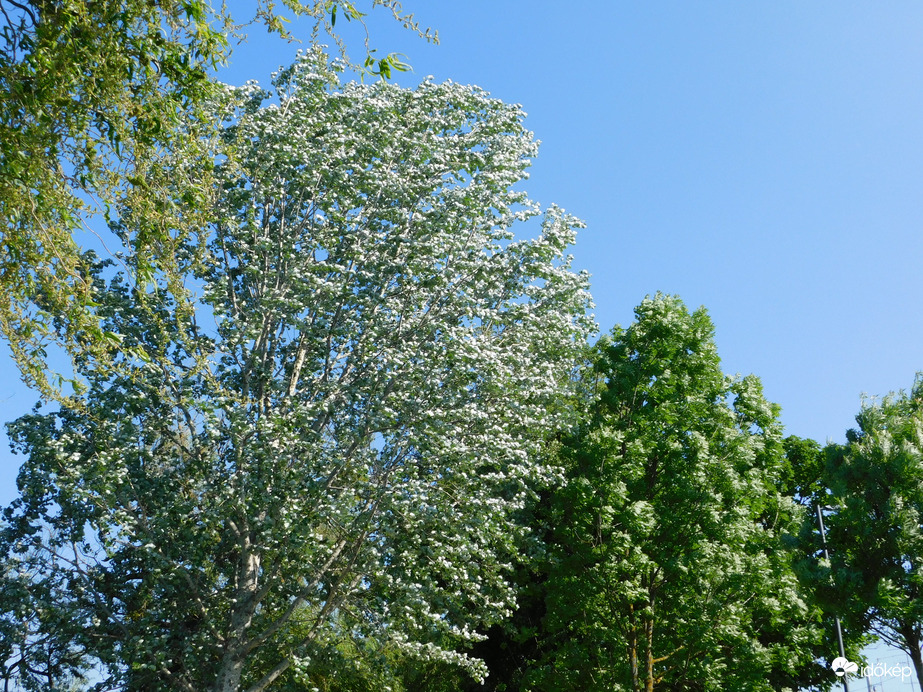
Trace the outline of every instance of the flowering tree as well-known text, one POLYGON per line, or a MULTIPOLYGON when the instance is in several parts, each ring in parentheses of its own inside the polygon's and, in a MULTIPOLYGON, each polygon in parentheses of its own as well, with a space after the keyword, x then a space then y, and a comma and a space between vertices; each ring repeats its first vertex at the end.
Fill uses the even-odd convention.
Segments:
MULTIPOLYGON (((311 53, 276 77, 275 104, 259 106, 268 94, 253 87, 239 93, 241 109, 226 133, 236 152, 216 169, 219 203, 210 225, 176 252, 190 288, 202 294, 195 311, 175 310, 169 292, 131 284, 124 276, 99 266, 92 272, 107 329, 122 336, 114 369, 87 357, 80 364, 89 385, 79 408, 23 417, 10 428, 17 447, 29 456, 20 475, 21 496, 5 513, 9 578, 36 597, 55 592, 54 608, 67 613, 69 648, 105 672, 105 689, 262 690, 310 675, 311 660, 330 640, 370 637, 413 656, 455 662, 479 676, 481 666, 445 643, 475 640, 475 628, 499 618, 512 605, 504 564, 518 534, 509 517, 546 471, 537 461, 543 437, 560 422, 575 352, 591 331, 585 275, 571 273, 565 252, 579 223, 555 207, 545 212, 537 240, 514 241, 512 227, 540 213, 516 186, 536 149, 519 110, 471 87, 427 82, 411 92, 386 83, 341 86, 321 55, 311 53)), ((11 653, 41 664, 40 642, 11 653)), ((128 211, 121 216, 126 227, 144 222, 128 211)))
MULTIPOLYGON (((231 53, 229 37, 243 38, 242 27, 258 21, 271 32, 291 40, 283 13, 313 20, 312 41, 327 33, 346 56, 346 47, 334 27, 337 16, 362 23, 366 12, 380 6, 404 27, 433 42, 438 36, 421 27, 397 0, 282 0, 258 0, 232 17, 227 4, 200 0, 0 0, 0 265, 0 334, 7 340, 24 379, 48 397, 63 399, 70 389, 49 373, 48 349, 54 344, 73 356, 104 357, 108 341, 117 337, 101 328, 81 255, 78 235, 91 228, 96 232, 120 200, 145 211, 147 226, 121 238, 126 250, 136 254, 134 265, 142 281, 156 271, 174 278, 170 287, 181 301, 185 296, 173 253, 176 238, 194 231, 199 220, 189 209, 210 210, 212 185, 203 183, 209 172, 164 166, 164 156, 185 148, 189 157, 209 158, 208 137, 187 137, 190 124, 211 121, 208 105, 220 86, 214 74, 231 53), (179 187, 187 201, 186 215, 178 215, 172 202, 179 187)), ((366 72, 384 76, 407 67, 395 54, 377 56, 367 41, 360 59, 366 72)), ((120 239, 105 238, 115 248, 120 239)))
POLYGON ((536 646, 544 656, 529 673, 529 680, 548 690, 607 689, 651 692, 662 689, 743 690, 792 690, 813 682, 822 634, 816 622, 817 610, 805 602, 782 536, 798 526, 795 505, 778 491, 786 466, 777 407, 767 402, 756 377, 730 378, 721 372, 712 323, 703 308, 690 313, 678 298, 656 294, 636 307, 636 321, 626 329, 619 327, 597 345, 597 372, 604 384, 576 434, 562 448, 569 482, 551 500, 544 631, 536 646))
POLYGON ((849 431, 846 445, 827 445, 827 463, 823 480, 831 492, 824 497, 832 506, 825 521, 829 524, 830 564, 813 574, 815 586, 829 603, 831 610, 843 616, 847 624, 870 633, 907 653, 913 663, 916 679, 923 686, 923 579, 919 568, 923 560, 923 388, 923 376, 918 375, 910 392, 893 394, 864 406, 857 417, 858 429, 849 431))

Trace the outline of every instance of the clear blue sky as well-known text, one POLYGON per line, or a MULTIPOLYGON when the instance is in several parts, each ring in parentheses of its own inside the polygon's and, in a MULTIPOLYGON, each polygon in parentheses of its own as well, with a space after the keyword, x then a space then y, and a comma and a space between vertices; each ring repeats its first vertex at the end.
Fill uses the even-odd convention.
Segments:
MULTIPOLYGON (((574 251, 576 267, 589 269, 601 329, 631 322, 633 308, 645 295, 659 290, 680 295, 692 307, 706 305, 716 325, 718 347, 726 371, 760 375, 768 397, 782 406, 787 433, 842 441, 865 393, 878 394, 909 386, 923 363, 923 233, 923 4, 906 1, 883 3, 841 1, 689 2, 470 0, 466 2, 404 1, 422 23, 438 28, 442 45, 430 46, 388 21, 380 8, 369 19, 373 47, 405 53, 416 71, 398 80, 409 87, 427 76, 477 84, 504 100, 521 103, 528 114, 527 124, 543 143, 526 189, 543 204, 556 202, 589 223, 574 251)), ((270 71, 290 62, 298 46, 283 44, 257 28, 221 77, 234 84, 253 79, 268 83, 270 71)), ((9 420, 28 411, 36 397, 18 387, 15 370, 3 360, 0 418, 9 420)), ((0 450, 0 502, 11 500, 17 459, 0 450)), ((355 56, 360 54, 360 35, 346 36, 355 56)))

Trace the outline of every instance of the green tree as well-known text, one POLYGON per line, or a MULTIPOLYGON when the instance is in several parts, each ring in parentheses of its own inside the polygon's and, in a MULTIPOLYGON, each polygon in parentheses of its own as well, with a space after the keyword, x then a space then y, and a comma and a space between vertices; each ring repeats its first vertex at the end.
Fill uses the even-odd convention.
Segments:
MULTIPOLYGON (((211 161, 214 156, 212 101, 217 92, 216 69, 229 55, 233 17, 207 0, 94 0, 0 0, 0 286, 6 299, 0 303, 0 332, 8 341, 26 382, 39 388, 45 396, 63 397, 69 390, 65 382, 47 373, 48 349, 56 345, 75 357, 84 352, 101 361, 117 335, 102 328, 87 270, 75 235, 88 230, 100 233, 119 205, 131 207, 147 221, 118 237, 104 238, 115 249, 131 253, 135 281, 144 285, 161 273, 180 304, 187 302, 176 257, 187 237, 208 221, 201 217, 214 207, 208 166, 171 166, 180 148, 186 161, 211 161)), ((292 14, 313 17, 319 29, 332 31, 337 14, 362 22, 362 14, 350 0, 286 0, 283 7, 292 14)), ((269 0, 254 5, 255 20, 286 37, 285 19, 269 0)), ((405 67, 394 54, 376 60, 367 43, 365 69, 384 75, 405 67)), ((372 0, 371 5, 389 8, 404 25, 434 40, 393 0, 372 0)))
MULTIPOLYGON (((413 91, 382 83, 340 87, 324 56, 310 52, 275 80, 277 104, 260 106, 267 94, 253 87, 237 92, 244 103, 227 131, 239 155, 217 167, 220 201, 200 241, 182 246, 176 256, 199 300, 196 311, 177 310, 172 292, 134 283, 115 267, 96 267, 91 274, 104 328, 122 336, 112 369, 87 356, 78 362, 89 385, 78 406, 24 417, 11 426, 11 437, 27 457, 19 477, 20 497, 6 512, 5 551, 34 598, 55 587, 57 612, 67 612, 65 636, 113 682, 127 689, 232 690, 308 685, 317 671, 311 658, 353 639, 355 646, 460 666, 478 677, 484 667, 458 650, 513 607, 507 564, 521 532, 511 519, 534 485, 552 472, 537 461, 545 436, 562 424, 570 368, 589 331, 587 276, 571 272, 566 251, 580 223, 555 207, 545 212, 537 240, 514 240, 512 227, 541 213, 518 188, 536 148, 519 109, 491 98, 476 88, 427 82, 413 91)), ((144 221, 124 212, 123 224, 144 221)))
POLYGON ((817 577, 825 584, 824 593, 829 602, 855 627, 866 629, 889 644, 905 651, 913 662, 918 682, 923 686, 923 576, 919 570, 923 560, 923 395, 923 377, 918 376, 910 393, 899 393, 865 405, 857 417, 858 429, 849 431, 846 445, 828 447, 825 482, 830 491, 827 499, 831 507, 827 517, 831 564, 817 577))
POLYGON ((821 638, 817 611, 805 603, 782 537, 798 525, 798 507, 778 490, 786 471, 777 407, 766 402, 757 378, 732 379, 722 375, 713 338, 713 324, 703 309, 690 313, 677 298, 657 294, 636 308, 636 322, 626 329, 618 327, 598 345, 597 373, 604 382, 579 431, 562 449, 568 483, 554 494, 550 524, 553 530, 546 587, 547 614, 541 647, 546 653, 521 689, 689 690, 795 690, 820 669, 814 661, 821 638))
POLYGON ((32 584, 28 575, 11 563, 0 564, 0 662, 0 678, 4 690, 19 689, 33 692, 77 689, 86 682, 82 675, 83 656, 78 645, 65 634, 69 629, 69 613, 66 608, 59 608, 60 585, 53 582, 32 584))

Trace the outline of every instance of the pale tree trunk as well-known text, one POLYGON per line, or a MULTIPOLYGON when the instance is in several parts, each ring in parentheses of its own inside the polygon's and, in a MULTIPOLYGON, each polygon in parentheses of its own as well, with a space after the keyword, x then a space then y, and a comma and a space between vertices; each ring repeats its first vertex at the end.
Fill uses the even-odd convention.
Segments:
POLYGON ((243 667, 243 661, 226 654, 222 662, 218 678, 214 687, 214 692, 238 692, 240 685, 243 667))
POLYGON ((259 584, 260 558, 253 551, 246 531, 242 537, 242 547, 238 570, 237 587, 235 591, 235 603, 231 616, 230 630, 225 645, 225 650, 214 687, 214 692, 239 692, 244 663, 246 637, 257 605, 256 600, 259 584))

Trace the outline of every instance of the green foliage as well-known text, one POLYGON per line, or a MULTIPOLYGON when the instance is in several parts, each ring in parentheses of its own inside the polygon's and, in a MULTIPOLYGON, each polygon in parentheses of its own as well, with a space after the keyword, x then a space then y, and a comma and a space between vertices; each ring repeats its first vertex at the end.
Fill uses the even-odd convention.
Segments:
MULTIPOLYGON (((209 165, 174 167, 177 153, 187 162, 214 160, 217 142, 211 137, 216 93, 215 68, 228 58, 231 33, 242 36, 224 6, 216 10, 208 0, 170 0, 154 3, 143 0, 1 0, 0 5, 0 287, 7 298, 0 306, 0 332, 8 341, 25 380, 48 397, 61 398, 80 383, 54 376, 47 368, 49 350, 59 347, 74 358, 85 354, 104 364, 115 334, 104 329, 77 236, 87 230, 98 233, 118 207, 132 207, 145 224, 132 226, 130 233, 104 239, 112 248, 130 254, 137 284, 148 286, 155 275, 164 276, 180 307, 187 302, 177 252, 208 220, 201 217, 214 207, 209 165)), ((336 0, 285 0, 284 10, 316 19, 314 38, 323 27, 332 32, 336 9, 361 22, 363 16, 354 3, 336 0)), ((254 16, 271 31, 289 39, 284 19, 270 0, 259 1, 254 16)), ((406 66, 394 53, 377 61, 366 38, 366 69, 385 77, 406 66)), ((436 37, 402 12, 398 2, 373 0, 372 5, 387 7, 401 24, 433 41, 436 37)))
MULTIPOLYGON (((8 690, 11 683, 18 685, 15 689, 37 692, 48 690, 70 690, 85 689, 86 680, 81 674, 83 667, 83 656, 78 643, 68 637, 70 611, 59 607, 62 583, 58 582, 33 583, 21 564, 5 563, 0 566, 0 629, 0 679, 8 690)), ((24 561, 27 565, 34 556, 27 554, 24 561)))
POLYGON ((818 443, 813 440, 799 438, 795 436, 787 436, 783 442, 785 451, 785 465, 780 487, 785 494, 794 497, 800 504, 813 509, 818 502, 824 503, 825 488, 823 486, 823 474, 825 462, 825 454, 818 443))
POLYGON ((918 680, 923 684, 923 661, 920 654, 923 641, 923 576, 919 570, 923 559, 923 393, 923 378, 919 375, 910 393, 894 394, 864 406, 856 419, 859 427, 848 434, 847 445, 828 447, 825 481, 830 490, 827 502, 832 505, 827 518, 831 565, 815 576, 821 583, 819 590, 853 627, 866 629, 909 654, 914 663, 918 680))
MULTIPOLYGON (((592 328, 586 275, 572 273, 566 251, 581 223, 553 206, 544 214, 539 238, 514 241, 513 227, 541 212, 518 186, 537 148, 518 108, 490 98, 477 88, 427 82, 411 92, 385 82, 340 86, 324 55, 310 51, 274 80, 279 103, 262 107, 266 93, 252 86, 230 95, 240 108, 225 133, 234 153, 212 173, 220 194, 208 224, 177 246, 179 265, 200 296, 194 310, 180 309, 164 278, 145 288, 121 270, 86 259, 103 329, 121 337, 107 364, 86 355, 77 362, 89 386, 76 406, 22 418, 9 428, 16 447, 27 456, 19 477, 20 497, 6 512, 3 546, 13 578, 27 581, 26 611, 48 592, 61 637, 112 686, 135 690, 166 689, 225 692, 334 683, 328 673, 352 655, 365 659, 349 684, 374 686, 403 676, 389 662, 422 661, 413 671, 427 679, 448 668, 479 678, 484 666, 463 652, 514 605, 507 566, 523 531, 511 520, 533 488, 552 472, 538 461, 545 437, 563 425, 572 364, 592 328)), ((130 208, 121 210, 120 224, 129 235, 148 221, 130 208)), ((37 614, 32 637, 43 630, 37 614)), ((194 165, 177 155, 176 166, 194 165)))
POLYGON ((814 662, 822 639, 816 610, 805 603, 782 538, 797 525, 797 507, 778 490, 784 485, 785 463, 777 408, 765 400, 757 378, 730 379, 721 374, 711 321, 703 309, 690 313, 677 298, 657 294, 636 308, 637 321, 627 329, 617 328, 598 345, 597 371, 606 383, 577 434, 563 449, 568 484, 556 492, 548 525, 553 527, 546 588, 547 615, 540 645, 545 653, 519 689, 543 690, 602 689, 623 690, 794 690, 816 679, 819 668, 814 662))

